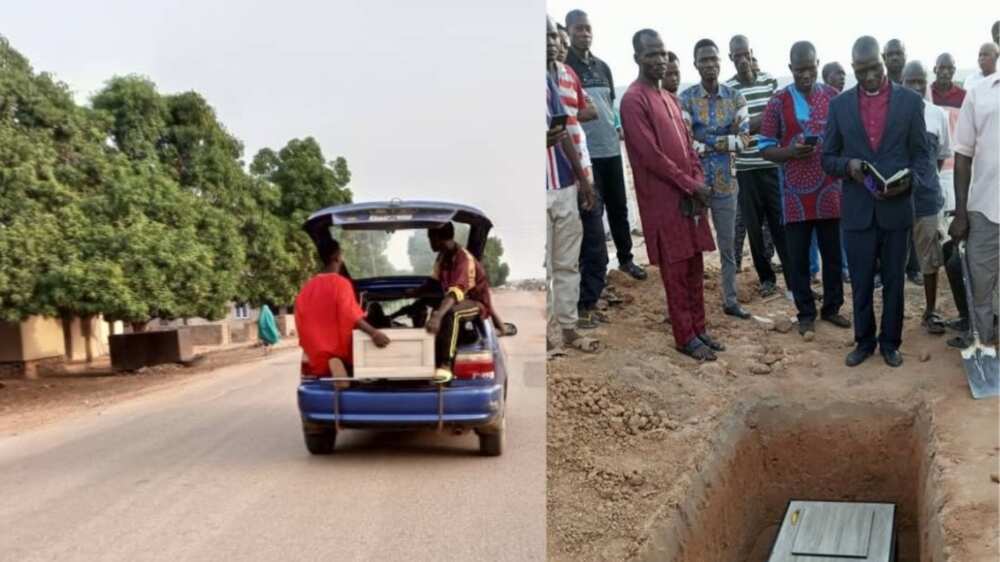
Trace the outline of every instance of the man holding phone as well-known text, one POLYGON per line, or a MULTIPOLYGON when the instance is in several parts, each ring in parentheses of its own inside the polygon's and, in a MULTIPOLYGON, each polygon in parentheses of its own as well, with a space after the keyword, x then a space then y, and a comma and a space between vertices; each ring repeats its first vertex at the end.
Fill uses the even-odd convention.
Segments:
POLYGON ((839 94, 833 87, 816 82, 819 63, 814 46, 802 40, 791 47, 789 68, 794 78, 794 83, 776 92, 764 110, 760 131, 761 137, 759 144, 763 158, 781 165, 780 181, 791 287, 798 313, 799 333, 803 335, 815 331, 816 307, 810 281, 809 252, 812 238, 815 231, 821 255, 823 280, 823 303, 820 318, 840 328, 850 328, 850 321, 838 312, 844 301, 841 271, 840 211, 841 181, 829 176, 823 171, 818 147, 826 125, 830 101, 839 94))

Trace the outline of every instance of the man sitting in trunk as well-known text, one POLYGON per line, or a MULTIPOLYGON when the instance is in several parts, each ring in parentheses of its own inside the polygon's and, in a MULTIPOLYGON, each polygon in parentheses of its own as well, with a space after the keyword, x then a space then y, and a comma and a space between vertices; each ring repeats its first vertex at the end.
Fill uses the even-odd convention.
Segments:
MULTIPOLYGON (((318 375, 341 377, 349 376, 352 368, 352 335, 355 328, 367 333, 378 347, 386 347, 390 342, 389 337, 371 325, 365 319, 343 261, 341 248, 338 242, 327 237, 318 243, 318 252, 324 267, 320 273, 312 277, 302 288, 295 302, 295 319, 300 344, 308 360, 310 373, 318 375)), ((347 381, 339 381, 336 386, 342 387, 347 385, 347 381)))
POLYGON ((457 349, 458 328, 463 320, 479 317, 485 320, 492 320, 500 333, 504 334, 504 325, 492 307, 488 279, 481 263, 467 250, 454 240, 454 226, 450 222, 427 231, 431 248, 438 254, 430 280, 427 285, 417 290, 416 294, 425 295, 430 291, 437 292, 438 286, 443 293, 443 299, 430 316, 425 326, 428 332, 436 335, 435 354, 437 370, 435 378, 446 382, 452 378, 451 365, 457 349))

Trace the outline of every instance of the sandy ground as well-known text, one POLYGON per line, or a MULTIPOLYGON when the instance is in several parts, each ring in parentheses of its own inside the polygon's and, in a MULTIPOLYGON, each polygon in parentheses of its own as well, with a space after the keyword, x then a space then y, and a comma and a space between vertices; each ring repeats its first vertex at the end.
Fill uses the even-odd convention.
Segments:
MULTIPOLYGON (((937 544, 948 562, 998 560, 998 485, 993 480, 998 469, 998 400, 971 400, 958 352, 945 345, 946 336, 929 336, 918 326, 923 307, 923 288, 907 284, 902 368, 891 369, 876 355, 857 368, 847 368, 842 361, 852 345, 852 332, 819 322, 815 341, 805 342, 794 328, 783 334, 755 320, 739 320, 721 314, 717 253, 707 256, 705 293, 709 332, 729 346, 717 363, 700 365, 676 351, 665 315, 665 298, 656 268, 649 268, 649 279, 639 283, 612 271, 611 283, 627 302, 607 310, 611 321, 592 332, 606 346, 597 356, 577 352, 548 362, 548 544, 550 561, 649 559, 649 543, 670 526, 686 525, 680 509, 694 489, 694 480, 705 470, 729 415, 761 401, 830 404, 868 404, 887 409, 924 409, 932 421, 930 505, 934 505, 944 531, 937 544)), ((777 322, 794 317, 794 305, 780 297, 763 302, 756 292, 757 282, 747 254, 739 281, 744 306, 757 315, 777 322)), ((948 317, 955 315, 943 272, 940 279, 939 308, 948 317)), ((850 289, 842 312, 850 318, 850 289)), ((635 252, 645 258, 640 238, 635 252)))

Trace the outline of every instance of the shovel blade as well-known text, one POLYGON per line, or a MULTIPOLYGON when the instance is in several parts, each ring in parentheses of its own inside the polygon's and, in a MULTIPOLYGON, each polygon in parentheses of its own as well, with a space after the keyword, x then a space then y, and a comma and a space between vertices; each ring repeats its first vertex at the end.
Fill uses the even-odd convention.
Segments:
POLYGON ((974 399, 978 399, 995 396, 1000 396, 1000 362, 995 352, 985 350, 981 347, 976 346, 971 350, 966 350, 963 354, 963 361, 970 389, 974 399))

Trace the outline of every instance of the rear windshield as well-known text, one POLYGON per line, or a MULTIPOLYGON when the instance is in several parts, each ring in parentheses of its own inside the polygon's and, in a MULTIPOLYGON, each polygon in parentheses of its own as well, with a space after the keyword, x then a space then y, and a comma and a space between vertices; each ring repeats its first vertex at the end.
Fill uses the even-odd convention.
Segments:
MULTIPOLYGON (((392 231, 358 230, 346 230, 335 226, 330 228, 330 235, 341 244, 345 263, 352 277, 358 279, 377 277, 417 275, 423 276, 430 275, 436 255, 432 250, 429 243, 426 230, 405 229, 392 231)), ((467 224, 453 223, 455 227, 456 241, 464 246, 467 242, 470 228, 467 224)))

